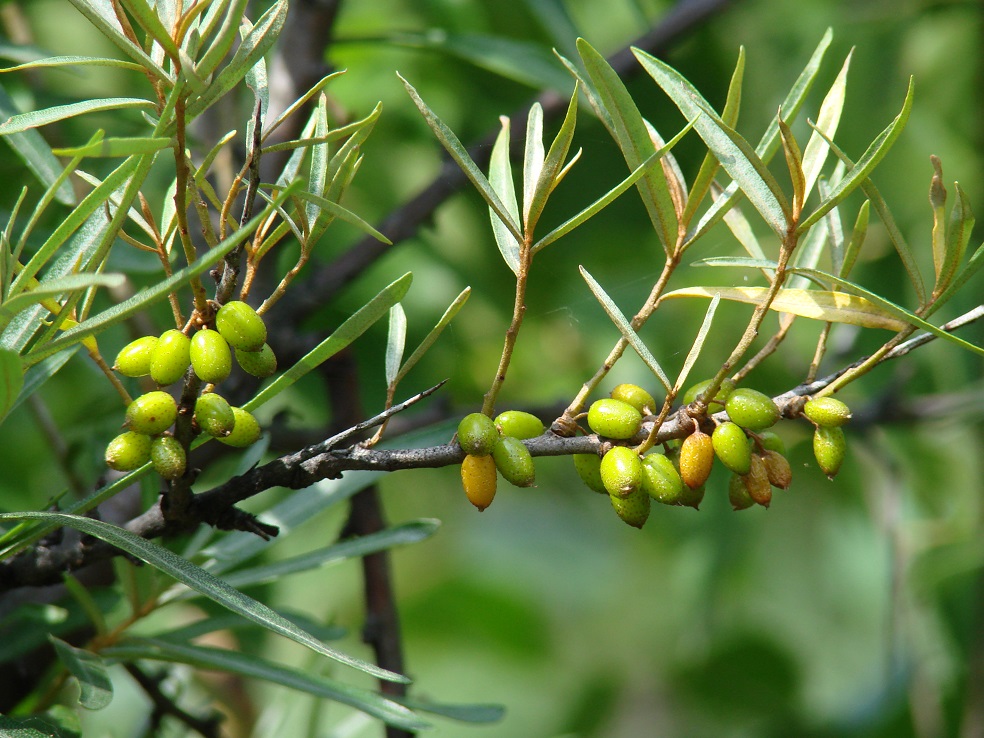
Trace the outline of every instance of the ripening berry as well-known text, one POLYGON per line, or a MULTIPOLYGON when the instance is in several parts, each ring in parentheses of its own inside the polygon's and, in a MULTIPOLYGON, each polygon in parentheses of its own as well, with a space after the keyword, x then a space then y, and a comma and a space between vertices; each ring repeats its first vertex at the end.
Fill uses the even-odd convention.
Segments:
POLYGON ((466 455, 461 465, 461 472, 462 484, 468 500, 481 512, 491 504, 495 494, 497 484, 496 467, 493 458, 489 455, 480 456, 466 455))
POLYGON ((105 461, 110 468, 119 471, 130 471, 138 468, 150 460, 150 455, 152 439, 148 435, 131 431, 127 431, 114 438, 107 446, 105 453, 105 461))
POLYGON ((681 478, 689 489, 695 489, 704 484, 710 475, 715 454, 712 437, 697 429, 695 432, 685 438, 680 449, 679 465, 681 478))
POLYGON ((150 362, 149 372, 154 381, 163 386, 173 384, 181 379, 190 365, 190 350, 191 340, 179 330, 173 329, 167 331, 162 334, 153 350, 150 362))
POLYGON ((837 474, 846 455, 846 440, 842 428, 838 426, 830 427, 819 426, 815 430, 813 440, 814 453, 818 464, 827 477, 833 479, 837 474))
POLYGON ((609 498, 614 509, 621 520, 636 528, 641 529, 649 517, 651 504, 651 497, 640 488, 624 497, 610 495, 609 498))
POLYGON ((751 462, 752 443, 743 429, 733 422, 724 422, 717 426, 712 433, 712 442, 715 453, 725 467, 738 475, 748 474, 751 462))
POLYGON ((267 337, 267 331, 263 320, 246 302, 236 301, 230 301, 219 308, 215 319, 216 329, 231 346, 248 351, 257 351, 261 349, 267 337))
MULTIPOLYGON (((736 382, 732 379, 726 378, 722 382, 718 390, 708 404, 715 403, 722 406, 736 386, 736 382)), ((682 404, 687 405, 692 403, 704 392, 710 387, 712 380, 708 379, 700 382, 690 387, 684 394, 682 400, 682 404)))
POLYGON ((681 497, 684 492, 684 484, 679 473, 671 460, 663 454, 657 453, 650 453, 642 459, 643 468, 642 487, 650 497, 663 504, 670 505, 680 504, 681 497))
POLYGON ((148 435, 157 435, 169 428, 175 422, 177 415, 177 407, 174 399, 167 392, 157 390, 144 394, 132 401, 126 411, 126 424, 129 430, 148 435))
POLYGON ((652 395, 647 391, 637 385, 631 384, 620 384, 613 389, 610 394, 611 398, 625 402, 633 406, 642 414, 654 413, 656 408, 656 404, 652 395))
POLYGON ((240 448, 248 447, 260 439, 261 430, 258 423, 252 414, 238 407, 232 407, 235 418, 235 423, 232 432, 224 437, 218 437, 219 441, 227 445, 240 448))
POLYGON ((770 450, 785 455, 786 451, 785 444, 780 436, 773 431, 765 430, 755 434, 757 438, 759 446, 764 450, 770 450))
POLYGON ((501 413, 495 418, 494 424, 502 436, 509 436, 522 440, 533 438, 542 435, 545 429, 543 423, 535 416, 526 412, 514 410, 509 410, 501 413))
POLYGON ((803 408, 803 414, 817 426, 832 427, 843 425, 851 418, 851 411, 845 403, 835 398, 826 396, 812 399, 806 402, 803 408))
POLYGON ((205 382, 215 384, 223 381, 231 374, 232 356, 229 345, 223 337, 216 331, 208 329, 203 329, 196 332, 191 340, 190 353, 190 360, 197 376, 205 382))
POLYGON ((623 446, 615 446, 607 452, 601 460, 600 469, 601 478, 605 488, 610 495, 616 497, 626 497, 642 486, 642 461, 636 452, 630 448, 623 446))
POLYGON ((202 431, 211 436, 221 438, 228 436, 234 429, 236 418, 231 405, 221 396, 213 392, 203 394, 196 400, 194 417, 202 431))
POLYGON ((587 487, 596 492, 603 494, 607 494, 607 490, 602 481, 600 468, 601 464, 601 457, 593 453, 587 454, 573 454, 573 462, 578 475, 587 487))
POLYGON ((162 478, 169 480, 176 480, 185 473, 186 465, 186 451, 177 440, 171 436, 165 435, 154 439, 150 451, 150 455, 154 468, 162 478))
POLYGON ((639 410, 626 402, 616 399, 606 398, 595 401, 590 407, 588 412, 587 421, 590 428, 594 433, 609 438, 623 440, 630 439, 641 429, 642 415, 639 410))
POLYGON ((739 426, 754 431, 759 431, 771 427, 779 420, 780 414, 779 408, 769 396, 755 390, 747 388, 737 388, 730 394, 725 404, 725 408, 730 419, 739 426))
POLYGON ((791 467, 787 459, 781 453, 767 449, 762 455, 771 485, 781 489, 788 489, 791 483, 791 467))
POLYGON ((273 375, 277 369, 277 358, 269 344, 265 343, 258 351, 247 351, 240 349, 235 349, 235 357, 241 368, 250 375, 260 378, 265 378, 273 375))
POLYGON ((505 479, 515 486, 520 487, 530 487, 535 485, 535 471, 533 459, 529 451, 520 439, 510 436, 502 436, 493 447, 492 456, 496 467, 505 479))
POLYGON ((121 374, 128 377, 141 377, 150 373, 150 364, 153 351, 159 340, 156 336, 144 336, 133 341, 120 350, 116 358, 113 368, 121 374))
POLYGON ((759 455, 753 455, 749 473, 742 478, 749 495, 754 502, 768 508, 772 498, 772 491, 765 462, 759 455))
POLYGON ((489 456, 500 436, 492 419, 482 413, 472 413, 463 417, 458 425, 457 432, 458 443, 467 454, 478 456, 489 456))
POLYGON ((743 478, 739 475, 734 473, 730 476, 729 483, 729 500, 734 511, 747 509, 756 503, 749 494, 743 478))

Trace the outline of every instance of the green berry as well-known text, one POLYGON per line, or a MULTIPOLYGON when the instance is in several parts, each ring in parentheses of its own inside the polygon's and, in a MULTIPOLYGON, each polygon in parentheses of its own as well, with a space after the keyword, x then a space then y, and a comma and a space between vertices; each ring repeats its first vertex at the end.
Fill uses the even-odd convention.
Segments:
POLYGON ((771 450, 784 455, 786 452, 785 444, 780 436, 773 431, 766 430, 755 433, 759 446, 764 450, 771 450))
POLYGON ((612 497, 625 497, 639 489, 642 483, 642 461, 636 452, 630 448, 623 446, 615 446, 607 452, 601 460, 600 469, 601 478, 605 488, 612 497))
POLYGON ((663 504, 672 505, 680 504, 681 497, 684 492, 684 483, 672 461, 664 455, 659 453, 651 453, 643 458, 643 468, 642 487, 650 497, 663 504))
POLYGON ((842 428, 838 426, 830 427, 819 426, 815 430, 813 440, 814 453, 818 464, 827 477, 833 479, 837 474, 846 455, 846 440, 842 428))
POLYGON ((465 416, 459 423, 457 431, 458 443, 467 454, 478 456, 489 456, 500 437, 493 420, 483 413, 472 413, 465 416))
POLYGON ((771 485, 781 489, 788 489, 791 483, 791 467, 787 459, 781 453, 771 450, 767 450, 761 455, 765 463, 768 477, 771 485))
POLYGON ((169 480, 174 480, 184 475, 186 467, 186 451, 177 440, 171 436, 164 435, 154 439, 150 451, 151 460, 155 469, 162 478, 169 480))
POLYGON ((730 478, 729 483, 729 500, 734 511, 747 509, 756 503, 749 494, 742 476, 733 473, 730 478))
POLYGON ((190 364, 190 352, 191 340, 179 330, 171 329, 162 334, 153 350, 150 362, 149 372, 154 381, 163 386, 172 384, 180 380, 184 375, 190 364))
POLYGON ((640 488, 624 497, 610 495, 609 498, 613 507, 621 520, 636 528, 641 529, 649 517, 651 504, 651 497, 640 488))
POLYGON ((759 455, 753 455, 749 473, 741 477, 750 497, 754 502, 768 508, 772 498, 772 490, 765 462, 759 455))
POLYGON ((708 478, 712 469, 715 454, 712 437, 697 429, 695 432, 685 438, 680 449, 679 465, 681 477, 687 487, 693 490, 703 485, 708 478))
POLYGON ((129 430, 148 435, 157 435, 169 428, 175 422, 177 415, 177 407, 174 399, 165 391, 152 391, 141 396, 132 401, 126 412, 126 424, 129 430))
POLYGON ((233 407, 235 422, 232 432, 227 436, 217 438, 221 442, 232 447, 244 448, 253 444, 260 438, 261 430, 254 416, 241 408, 233 407))
POLYGON ((640 411, 628 403, 617 399, 606 398, 595 401, 589 408, 587 419, 588 424, 592 431, 599 435, 614 439, 624 440, 632 438, 641 429, 642 417, 640 411))
POLYGON ((533 438, 542 435, 545 429, 543 423, 535 416, 526 412, 514 410, 509 410, 501 413, 495 418, 494 424, 502 436, 509 436, 522 440, 533 438))
POLYGON ((644 389, 634 384, 620 384, 613 389, 610 394, 611 398, 625 402, 633 406, 641 413, 646 414, 655 412, 656 404, 652 395, 644 389))
POLYGON ((780 414, 779 408, 769 396, 755 390, 747 388, 737 388, 730 394, 725 404, 725 408, 730 419, 735 423, 743 428, 754 431, 759 431, 771 427, 779 420, 780 414))
POLYGON ((190 360, 197 376, 205 382, 214 384, 221 382, 227 378, 231 372, 232 356, 229 345, 223 337, 216 331, 208 329, 203 329, 196 332, 191 340, 190 353, 190 360))
POLYGON ((851 410, 844 402, 832 397, 819 397, 807 401, 803 408, 803 414, 817 426, 832 427, 843 425, 851 418, 851 410))
POLYGON ((135 340, 128 344, 118 353, 113 367, 121 374, 128 377, 141 377, 150 373, 151 357, 159 339, 155 336, 145 336, 135 340))
POLYGON ((573 462, 578 475, 587 487, 596 492, 607 495, 607 491, 601 477, 601 457, 593 453, 587 454, 573 454, 573 462))
POLYGON ((535 470, 533 460, 529 451, 520 439, 510 436, 502 436, 493 447, 492 456, 496 467, 505 479, 515 486, 520 487, 530 487, 535 485, 535 470))
POLYGON ((683 488, 683 493, 678 504, 684 506, 691 507, 697 511, 705 495, 706 488, 706 484, 703 484, 693 489, 685 485, 683 488))
POLYGON ((717 426, 712 433, 713 450, 724 466, 736 474, 743 475, 749 472, 751 461, 752 444, 742 428, 732 422, 724 422, 717 426))
POLYGON ((491 503, 495 495, 497 483, 495 460, 489 455, 480 456, 467 455, 461 464, 461 472, 462 484, 468 500, 480 511, 484 511, 491 503))
POLYGON ((107 446, 105 453, 105 461, 110 468, 119 471, 130 471, 138 468, 150 460, 152 438, 148 435, 131 431, 127 431, 114 438, 107 446))
POLYGON ((231 346, 248 351, 256 351, 261 349, 267 337, 267 330, 262 318, 246 303, 239 301, 231 301, 220 307, 215 317, 216 329, 231 346))
POLYGON ((221 438, 228 436, 234 429, 236 418, 234 411, 225 398, 213 392, 201 395, 196 401, 194 417, 202 431, 211 436, 221 438))
MULTIPOLYGON (((683 395, 682 402, 685 406, 692 403, 711 386, 712 380, 708 379, 700 382, 690 387, 683 395)), ((735 389, 736 385, 734 380, 726 378, 722 382, 714 397, 710 399, 710 403, 715 403, 720 405, 724 404, 731 392, 735 389)))
POLYGON ((277 358, 269 344, 265 343, 258 351, 247 351, 240 349, 235 349, 236 360, 244 371, 253 376, 260 378, 265 378, 273 375, 277 369, 277 358))

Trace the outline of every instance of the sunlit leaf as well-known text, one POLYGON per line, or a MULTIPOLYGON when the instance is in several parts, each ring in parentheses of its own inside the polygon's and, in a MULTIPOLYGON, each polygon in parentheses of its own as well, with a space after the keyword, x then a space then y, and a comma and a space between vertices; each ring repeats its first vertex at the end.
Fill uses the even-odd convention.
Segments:
POLYGON ((136 108, 154 109, 154 104, 147 100, 139 98, 99 98, 13 115, 0 125, 0 135, 7 135, 21 132, 43 126, 55 122, 88 113, 136 108))
POLYGON ((523 177, 523 221, 528 232, 530 220, 529 215, 531 205, 541 173, 545 157, 545 151, 543 141, 543 113, 541 105, 537 102, 531 106, 528 114, 524 152, 523 177))
POLYGON ((80 687, 79 705, 90 710, 99 710, 109 705, 113 697, 113 687, 107 668, 101 657, 92 652, 77 648, 54 636, 49 636, 49 640, 52 644, 59 658, 72 675, 77 679, 80 687))
POLYGON ((389 315, 389 325, 384 364, 385 372, 385 380, 388 386, 392 387, 398 374, 404 351, 407 328, 407 321, 405 311, 400 303, 397 303, 390 308, 389 315))
POLYGON ((689 351, 682 368, 674 384, 673 390, 676 394, 685 384, 692 368, 699 357, 704 345, 716 311, 720 302, 720 297, 716 294, 711 300, 695 340, 689 351))
POLYGON ((524 209, 524 217, 527 223, 527 231, 531 233, 538 221, 549 196, 560 181, 575 130, 578 95, 578 88, 575 84, 562 125, 550 147, 543 162, 530 200, 529 207, 524 209))
POLYGON ((838 276, 845 278, 850 274, 867 234, 870 206, 870 202, 866 199, 860 208, 853 228, 851 238, 846 247, 838 276))
POLYGON ((395 380, 401 381, 433 344, 451 321, 457 314, 470 296, 471 288, 467 286, 452 302, 439 320, 406 361, 401 367, 395 380))
POLYGON ((169 75, 137 45, 126 36, 117 19, 110 3, 94 0, 69 0, 74 7, 97 29, 122 51, 145 70, 160 80, 166 80, 169 75))
POLYGON ((234 4, 224 10, 221 5, 229 5, 225 2, 211 4, 216 13, 206 20, 203 38, 210 36, 214 27, 221 19, 221 26, 214 31, 214 37, 210 45, 199 57, 196 71, 199 76, 206 77, 212 75, 229 51, 236 40, 238 29, 247 7, 248 0, 233 0, 234 4))
POLYGON ((824 138, 832 139, 837 131, 845 100, 847 75, 853 53, 853 49, 847 56, 838 75, 822 102, 816 124, 816 128, 824 133, 824 137, 815 132, 811 136, 803 153, 803 168, 805 176, 805 186, 804 197, 808 198, 822 170, 830 149, 824 138))
POLYGON ((796 212, 801 211, 805 197, 806 180, 803 168, 802 153, 792 131, 786 122, 780 118, 779 122, 780 128, 780 136, 793 189, 793 207, 796 212))
POLYGON ((968 246, 975 220, 968 198, 958 182, 954 182, 956 201, 952 207, 945 235, 945 247, 943 257, 934 292, 942 293, 950 283, 963 260, 968 246))
POLYGON ((179 55, 177 46, 162 23, 157 10, 146 0, 118 0, 144 30, 167 54, 172 59, 176 59, 179 55))
POLYGON ((41 282, 37 287, 27 290, 0 304, 0 323, 5 321, 28 306, 49 298, 91 287, 100 287, 113 288, 121 286, 125 281, 124 275, 112 273, 106 274, 98 274, 85 273, 70 275, 41 282))
POLYGON ((6 349, 0 349, 0 423, 4 419, 15 404, 24 384, 24 370, 19 356, 13 351, 6 349))
POLYGON ((84 146, 58 149, 54 149, 53 153, 59 156, 97 157, 122 157, 137 154, 149 153, 169 147, 172 143, 169 138, 160 137, 156 138, 151 137, 135 138, 106 138, 94 143, 84 146))
POLYGON ((83 66, 94 66, 120 68, 129 70, 140 71, 144 69, 142 65, 113 58, 105 57, 77 56, 62 55, 39 59, 11 67, 0 69, 0 73, 13 72, 38 68, 53 68, 83 66))
MULTIPOLYGON (((513 220, 518 222, 519 217, 517 200, 510 159, 510 121, 508 117, 500 116, 501 126, 490 157, 489 183, 513 220)), ((514 236, 509 227, 497 214, 494 208, 490 206, 489 215, 496 244, 506 264, 516 276, 520 271, 520 259, 521 241, 514 236)))

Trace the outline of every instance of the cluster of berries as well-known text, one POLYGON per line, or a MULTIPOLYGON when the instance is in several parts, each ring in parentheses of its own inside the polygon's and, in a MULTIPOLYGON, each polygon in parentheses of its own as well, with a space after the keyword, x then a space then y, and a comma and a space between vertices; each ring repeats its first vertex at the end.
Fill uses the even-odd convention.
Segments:
MULTIPOLYGON (((114 369, 126 377, 150 376, 159 386, 168 386, 182 379, 190 367, 206 385, 214 385, 226 379, 231 373, 233 352, 240 367, 248 373, 261 378, 271 376, 277 369, 276 357, 266 341, 267 331, 262 318, 245 302, 233 301, 220 307, 215 316, 215 328, 202 327, 190 337, 176 329, 166 331, 160 337, 144 336, 125 346, 117 356, 114 369)), ((177 418, 178 407, 170 393, 156 389, 134 399, 126 409, 125 430, 108 444, 105 455, 107 466, 118 471, 131 471, 150 461, 161 476, 170 480, 183 476, 186 469, 186 450, 169 431, 177 418)), ((260 438, 260 429, 256 419, 247 411, 230 405, 223 397, 213 391, 207 391, 197 398, 194 413, 194 427, 230 446, 247 447, 260 438)))
POLYGON ((482 413, 473 413, 465 416, 458 425, 457 438, 459 445, 467 453, 461 465, 462 484, 468 500, 481 511, 490 505, 495 495, 497 483, 497 470, 508 482, 518 487, 529 487, 535 484, 535 471, 533 461, 529 451, 522 441, 542 435, 545 429, 543 423, 532 414, 511 409, 500 414, 494 420, 482 413))

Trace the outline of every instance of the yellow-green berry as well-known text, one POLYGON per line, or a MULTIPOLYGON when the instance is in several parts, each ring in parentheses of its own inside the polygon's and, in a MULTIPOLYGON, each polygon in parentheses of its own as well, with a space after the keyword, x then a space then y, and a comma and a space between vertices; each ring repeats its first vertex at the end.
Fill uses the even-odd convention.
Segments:
POLYGON ((196 332, 191 340, 190 353, 191 364, 197 376, 205 382, 215 384, 223 381, 231 374, 232 358, 231 350, 226 340, 216 331, 208 329, 203 329, 196 332))
POLYGON ((216 329, 231 346, 248 351, 257 351, 262 347, 267 338, 267 331, 263 319, 246 303, 239 301, 230 301, 220 307, 215 317, 216 329))
POLYGON ((232 432, 227 436, 217 438, 221 442, 232 447, 244 448, 253 444, 260 438, 261 430, 258 423, 252 414, 238 407, 232 407, 235 418, 235 422, 232 432))
POLYGON ((149 435, 157 435, 169 428, 175 422, 177 415, 177 407, 174 399, 165 391, 152 391, 133 400, 128 407, 126 413, 126 426, 132 431, 149 435))
POLYGON ((602 459, 600 466, 600 473, 603 484, 606 490, 611 496, 620 497, 625 497, 639 489, 642 483, 642 461, 636 452, 630 448, 623 446, 615 446, 606 453, 602 459))
POLYGON ((462 484, 468 500, 480 511, 484 511, 491 503, 495 495, 497 483, 496 466, 492 457, 488 455, 481 456, 467 455, 461 464, 461 474, 462 484))
POLYGON ((595 401, 589 408, 587 419, 588 425, 593 432, 599 435, 614 439, 624 440, 632 438, 641 429, 642 417, 640 411, 628 403, 617 399, 606 398, 595 401))
MULTIPOLYGON (((683 395, 682 402, 685 406, 692 403, 711 386, 712 380, 708 379, 697 383, 689 388, 683 395)), ((736 384, 734 380, 726 378, 722 382, 714 396, 709 400, 708 404, 715 403, 719 405, 723 405, 732 391, 736 388, 736 384)))
POLYGON ((121 374, 128 377, 140 377, 149 374, 151 358, 159 339, 155 336, 144 336, 133 341, 125 346, 117 355, 113 368, 121 374))
POLYGON ((228 436, 234 429, 236 418, 234 411, 228 402, 221 396, 213 392, 203 394, 196 400, 194 417, 202 431, 211 436, 221 438, 228 436))
POLYGON ((510 436, 503 436, 496 443, 492 452, 492 458, 497 469, 508 482, 518 487, 530 487, 535 485, 535 470, 533 460, 529 451, 520 439, 510 436))
POLYGON ((844 402, 832 397, 819 397, 807 401, 803 408, 803 414, 817 426, 832 427, 843 425, 851 418, 851 410, 844 402))
POLYGON ((107 446, 105 453, 105 461, 110 468, 119 471, 130 471, 138 468, 150 460, 150 456, 152 440, 150 436, 132 431, 127 431, 112 439, 107 446))
POLYGON ((767 450, 761 455, 765 463, 769 480, 772 486, 782 489, 788 489, 791 483, 791 467, 787 459, 781 453, 771 450, 767 450))
POLYGON ((685 438, 680 449, 679 465, 681 477, 687 487, 695 489, 703 485, 708 478, 711 472, 715 455, 712 438, 701 430, 697 430, 685 438))
POLYGON ((165 435, 154 439, 150 451, 150 455, 154 468, 162 478, 169 480, 176 480, 185 473, 186 465, 186 451, 177 440, 171 436, 165 435))
POLYGON ((642 487, 650 497, 663 504, 670 505, 678 505, 684 492, 684 484, 677 469, 669 458, 659 453, 651 453, 642 458, 643 468, 642 487))
POLYGON ((601 477, 601 457, 593 453, 587 454, 573 454, 573 462, 576 470, 583 483, 592 490, 598 493, 607 494, 607 490, 605 487, 601 477))
POLYGON ((240 349, 235 349, 235 357, 240 367, 250 375, 260 378, 265 378, 273 375, 277 369, 277 358, 269 344, 265 343, 260 349, 255 351, 248 351, 240 349))
POLYGON ((150 363, 149 372, 154 381, 163 386, 173 384, 181 379, 190 365, 190 352, 191 340, 179 330, 173 329, 165 332, 161 335, 152 353, 150 363))
POLYGON ((500 437, 493 420, 483 413, 471 413, 462 418, 458 426, 457 433, 458 443, 467 454, 478 456, 489 456, 500 437))
POLYGON ((784 455, 786 452, 785 444, 781 437, 773 431, 769 430, 764 430, 755 434, 759 446, 764 450, 771 450, 784 455))
POLYGON ((509 410, 501 413, 494 419, 494 424, 502 436, 508 436, 522 440, 533 438, 542 435, 545 429, 544 425, 540 419, 530 413, 514 410, 509 410))
POLYGON ((640 413, 647 414, 651 414, 655 412, 656 408, 656 404, 653 397, 649 392, 635 384, 623 383, 615 387, 610 394, 611 398, 625 402, 636 408, 640 413))
POLYGON ((735 511, 747 509, 755 504, 748 491, 743 478, 739 475, 734 473, 730 476, 729 483, 729 501, 735 511))
POLYGON ((609 498, 614 509, 622 521, 636 528, 641 529, 649 517, 651 504, 651 497, 640 488, 624 497, 610 495, 609 498))
POLYGON ((729 396, 724 406, 731 421, 744 428, 754 431, 759 431, 773 426, 778 420, 780 416, 780 410, 771 397, 753 389, 745 388, 737 388, 729 396))
POLYGON ((814 430, 813 443, 814 453, 818 464, 828 478, 833 479, 837 474, 846 455, 846 439, 842 428, 838 426, 830 427, 819 426, 814 430))
POLYGON ((724 422, 717 426, 712 433, 712 442, 715 453, 725 467, 739 475, 748 474, 751 462, 752 443, 742 428, 733 422, 724 422))

